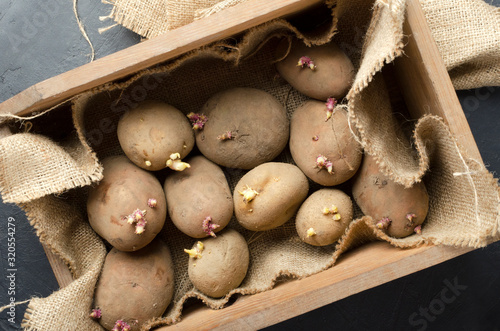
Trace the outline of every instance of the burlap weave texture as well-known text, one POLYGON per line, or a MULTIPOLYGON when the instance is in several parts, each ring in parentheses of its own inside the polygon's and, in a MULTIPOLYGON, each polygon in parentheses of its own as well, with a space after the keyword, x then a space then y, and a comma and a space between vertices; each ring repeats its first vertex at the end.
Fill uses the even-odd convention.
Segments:
MULTIPOLYGON (((428 23, 451 78, 456 89, 467 89, 485 86, 500 86, 500 9, 488 4, 483 0, 420 0, 428 23)), ((111 17, 118 23, 147 38, 151 38, 160 35, 165 32, 190 23, 197 19, 207 16, 247 0, 180 0, 111 0, 113 6, 111 17)), ((388 0, 389 6, 404 6, 406 0, 388 0)))
MULTIPOLYGON (((17 134, 0 141, 1 194, 22 205, 41 239, 70 266, 75 280, 67 287, 45 298, 31 300, 24 323, 25 328, 32 330, 76 329, 85 330, 101 329, 87 316, 92 306, 92 295, 105 254, 104 244, 91 229, 86 219, 85 209, 86 189, 79 186, 94 184, 101 179, 102 169, 99 160, 107 156, 122 153, 113 128, 139 91, 145 90, 148 98, 169 102, 186 113, 199 110, 204 102, 213 94, 229 87, 244 86, 260 88, 274 95, 286 108, 290 115, 306 98, 276 76, 274 46, 279 38, 296 36, 308 43, 320 44, 332 40, 338 43, 353 60, 357 73, 347 104, 351 118, 366 151, 376 156, 384 170, 394 179, 409 186, 423 179, 429 192, 431 208, 422 235, 397 240, 388 237, 374 227, 370 219, 357 213, 358 219, 351 224, 339 244, 319 249, 302 243, 295 233, 293 220, 274 230, 260 234, 242 229, 233 218, 229 226, 241 232, 248 241, 251 253, 251 264, 248 276, 240 287, 221 299, 210 298, 194 289, 187 276, 187 261, 183 249, 192 245, 193 240, 183 235, 168 221, 161 235, 171 249, 176 270, 175 297, 164 318, 148 322, 143 329, 179 321, 185 301, 192 296, 198 298, 213 308, 221 308, 235 293, 250 294, 271 289, 280 277, 305 277, 331 267, 342 252, 372 240, 385 240, 398 247, 414 247, 428 243, 461 246, 482 247, 498 234, 499 214, 499 196, 497 182, 482 164, 467 158, 441 119, 433 116, 422 117, 415 125, 412 141, 408 141, 398 130, 399 126, 393 115, 384 80, 380 71, 402 53, 403 39, 404 1, 373 1, 337 1, 331 9, 333 16, 323 34, 307 37, 284 20, 275 20, 248 31, 237 44, 224 47, 222 42, 194 51, 161 66, 143 71, 123 82, 106 85, 80 95, 73 102, 72 112, 75 132, 69 141, 56 141, 36 134, 17 134), (7 165, 12 161, 36 164, 37 172, 35 177, 30 167, 16 168, 7 165), (49 178, 59 173, 61 183, 55 183, 49 178), (44 162, 46 156, 56 156, 51 163, 44 162), (20 150, 13 147, 24 143, 29 146, 20 150), (63 197, 57 195, 70 189, 63 197), (33 151, 29 145, 40 147, 33 151)), ((244 171, 225 169, 231 189, 244 171)), ((292 162, 286 150, 278 159, 283 162, 292 162)))

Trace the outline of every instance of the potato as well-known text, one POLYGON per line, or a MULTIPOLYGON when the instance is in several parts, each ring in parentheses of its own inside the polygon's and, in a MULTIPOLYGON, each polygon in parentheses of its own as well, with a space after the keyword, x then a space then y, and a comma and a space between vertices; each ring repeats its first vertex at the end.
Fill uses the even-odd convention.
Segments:
POLYGON ((308 100, 294 112, 291 120, 290 141, 290 149, 292 157, 299 168, 312 180, 324 186, 332 186, 340 184, 351 178, 359 168, 362 158, 362 148, 355 140, 349 128, 347 111, 339 107, 335 107, 332 117, 325 121, 327 115, 325 103, 314 100, 308 100), (328 168, 328 162, 331 162, 332 168, 331 174, 328 168), (327 161, 321 163, 322 159, 327 161))
POLYGON ((98 281, 94 298, 94 307, 101 309, 101 317, 98 322, 108 330, 112 329, 117 320, 122 320, 131 326, 131 330, 139 330, 141 325, 146 321, 155 317, 159 317, 163 314, 170 303, 174 292, 174 271, 170 252, 166 244, 157 239, 147 246, 135 252, 122 252, 114 248, 109 252, 105 260, 102 272, 98 281))
POLYGON ((249 252, 247 244, 243 236, 236 231, 231 229, 226 229, 214 238, 208 238, 194 244, 189 258, 188 273, 189 277, 193 284, 198 290, 207 295, 216 298, 224 296, 233 289, 238 287, 246 276, 249 264, 249 252))
MULTIPOLYGON (((309 97, 323 101, 330 97, 340 99, 345 96, 354 80, 355 74, 355 70, 353 64, 344 52, 333 42, 324 45, 308 47, 301 41, 294 39, 288 54, 285 59, 276 63, 276 68, 279 73, 290 85, 303 94, 309 97), (301 57, 307 57, 312 60, 314 69, 312 69, 306 59, 301 57), (297 64, 301 61, 306 63, 302 66, 297 64)), ((288 50, 288 40, 284 39, 278 46, 277 51, 277 56, 282 57, 288 50)))
POLYGON ((196 144, 203 155, 212 161, 220 165, 232 168, 250 169, 265 162, 273 160, 283 150, 287 143, 289 135, 289 122, 284 107, 271 95, 264 91, 252 88, 234 88, 218 93, 209 99, 202 108, 201 113, 207 116, 207 121, 202 130, 196 130, 196 144))
POLYGON ((308 194, 309 184, 307 179, 300 169, 294 165, 285 163, 269 162, 261 165, 251 170, 240 179, 235 188, 233 195, 235 215, 239 223, 247 229, 254 231, 263 231, 275 228, 283 224, 292 217, 308 194))
POLYGON ((134 251, 142 248, 152 241, 162 228, 165 221, 167 209, 165 196, 161 184, 152 174, 136 166, 124 156, 114 156, 104 159, 103 164, 104 170, 103 179, 97 186, 90 189, 87 205, 87 210, 90 224, 94 230, 114 247, 122 251, 134 251), (132 224, 128 223, 128 216, 132 216, 132 224), (146 226, 142 227, 144 220, 146 220, 146 226), (145 211, 144 217, 139 216, 145 211), (156 206, 151 200, 156 200, 156 206))
POLYGON ((131 161, 138 166, 144 169, 154 171, 163 169, 167 167, 167 162, 172 154, 179 153, 180 158, 187 156, 194 146, 194 134, 188 119, 182 112, 170 105, 159 101, 145 101, 136 108, 126 113, 119 121, 117 131, 119 142, 124 152, 131 161))
POLYGON ((353 184, 353 197, 365 215, 371 216, 379 229, 383 229, 389 236, 400 238, 410 235, 415 232, 419 233, 421 230, 421 225, 426 218, 429 206, 429 197, 425 186, 422 182, 414 184, 411 188, 406 188, 402 185, 391 180, 380 172, 373 156, 365 155, 363 163, 359 172, 353 184))
POLYGON ((213 235, 224 228, 229 222, 233 214, 233 203, 231 191, 225 176, 220 167, 202 156, 195 156, 187 161, 192 167, 182 172, 173 173, 166 178, 164 186, 167 202, 169 215, 176 227, 185 234, 194 238, 202 238, 212 234, 210 229, 215 225, 219 227, 214 228, 212 233, 213 235), (210 222, 204 220, 209 218, 210 222))
POLYGON ((348 225, 352 221, 353 215, 353 205, 349 196, 340 190, 324 188, 315 192, 306 199, 298 211, 296 218, 296 229, 298 234, 302 241, 315 246, 325 246, 335 243, 344 233, 348 225))

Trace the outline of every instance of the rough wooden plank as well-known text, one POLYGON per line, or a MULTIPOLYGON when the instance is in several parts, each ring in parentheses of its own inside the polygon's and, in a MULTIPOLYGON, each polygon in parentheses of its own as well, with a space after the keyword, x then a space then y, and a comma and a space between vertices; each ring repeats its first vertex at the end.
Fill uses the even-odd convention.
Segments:
MULTIPOLYGON (((301 280, 285 283, 270 291, 239 299, 231 306, 219 311, 214 311, 204 308, 192 311, 185 315, 181 323, 167 328, 206 329, 214 328, 224 330, 238 329, 249 330, 266 327, 384 283, 443 262, 472 250, 468 248, 458 248, 438 246, 427 246, 409 250, 397 249, 386 243, 373 243, 343 256, 336 266, 319 274, 301 280), (377 256, 385 256, 382 261, 377 256)), ((480 155, 442 59, 427 24, 418 0, 410 0, 407 5, 407 19, 405 23, 405 31, 409 38, 404 57, 396 61, 396 68, 408 108, 413 118, 418 118, 425 114, 435 114, 445 119, 457 139, 467 150, 470 156, 480 159, 480 155)))
POLYGON ((321 0, 251 0, 232 7, 208 17, 179 28, 152 39, 133 46, 67 72, 34 85, 0 104, 0 114, 12 113, 21 116, 37 111, 49 108, 79 93, 100 85, 123 77, 180 55, 186 52, 227 37, 276 18, 292 14, 321 3, 321 0))
MULTIPOLYGON (((271 325, 392 280, 429 267, 465 253, 471 250, 447 247, 427 246, 409 250, 401 250, 379 242, 364 246, 341 257, 336 266, 311 277, 281 284, 271 291, 239 298, 232 306, 216 311, 205 308, 197 309, 186 314, 181 323, 167 328, 172 329, 202 329, 215 328, 232 330, 237 328, 246 330, 260 328, 271 325)), ((396 66, 406 82, 401 85, 413 117, 418 117, 424 113, 431 113, 443 116, 461 143, 471 152, 477 148, 465 118, 460 117, 461 109, 450 81, 419 6, 418 0, 410 0, 408 4, 408 21, 406 27, 412 36, 406 50, 407 58, 396 66)), ((250 26, 240 26, 234 20, 224 21, 218 18, 218 24, 233 24, 231 29, 222 28, 223 32, 196 35, 192 26, 186 31, 195 35, 182 35, 182 39, 172 34, 172 40, 167 38, 169 34, 147 42, 83 67, 76 74, 80 82, 74 80, 69 73, 52 88, 35 85, 32 90, 28 89, 19 101, 18 111, 25 113, 51 105, 87 88, 118 78, 180 54, 191 49, 241 31, 250 26), (106 67, 112 61, 118 61, 112 70, 106 67), (91 68, 88 76, 83 73, 91 68), (74 89, 68 92, 68 85, 74 89), (58 94, 54 91, 67 94, 58 94)), ((56 257, 49 257, 59 283, 63 288, 70 280, 65 265, 56 257)), ((305 1, 277 1, 283 6, 288 3, 292 6, 317 3, 305 1)), ((285 15, 301 8, 288 9, 286 13, 275 8, 273 14, 285 15)), ((273 2, 258 0, 257 2, 268 8, 273 2)), ((256 12, 248 12, 248 23, 256 12)), ((272 18, 265 16, 254 25, 272 18)), ((0 112, 7 110, 5 103, 0 106, 0 112)), ((198 28, 205 32, 206 26, 200 24, 198 28)), ((180 36, 183 30, 177 30, 180 36)), ((229 19, 234 14, 228 14, 229 19)))
POLYGON ((413 249, 398 249, 385 242, 375 242, 359 248, 342 256, 334 267, 315 275, 299 280, 293 280, 279 285, 270 291, 240 298, 232 305, 221 310, 211 310, 205 307, 191 311, 183 316, 182 321, 165 329, 207 330, 213 328, 219 330, 256 330, 277 323, 387 282, 432 266, 468 252, 473 249, 441 246, 425 246, 413 249))
POLYGON ((69 269, 65 263, 55 254, 46 246, 42 244, 48 260, 50 264, 56 279, 61 289, 62 288, 70 284, 74 280, 69 269))
POLYGON ((418 118, 425 114, 433 114, 442 117, 448 124, 452 133, 470 157, 482 162, 482 159, 450 78, 447 72, 443 61, 425 18, 424 13, 418 0, 407 1, 407 18, 404 24, 405 35, 408 35, 408 42, 404 50, 406 54, 399 58, 395 62, 397 77, 409 111, 413 118, 418 118))
MULTIPOLYGON (((128 48, 39 83, 0 104, 0 114, 11 113, 21 116, 53 106, 83 91, 131 74, 180 55, 184 53, 215 41, 220 40, 276 18, 293 14, 317 5, 324 1, 318 0, 251 0, 170 32, 158 37, 128 48)), ((59 285, 62 289, 73 280, 65 263, 48 249, 44 248, 59 285)))

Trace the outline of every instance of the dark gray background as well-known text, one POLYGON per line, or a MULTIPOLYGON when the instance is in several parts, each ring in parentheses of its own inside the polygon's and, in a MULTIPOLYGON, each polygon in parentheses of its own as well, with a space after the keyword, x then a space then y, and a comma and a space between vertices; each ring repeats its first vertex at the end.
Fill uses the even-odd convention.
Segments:
MULTIPOLYGON (((304 330, 316 329, 391 330, 500 330, 500 243, 495 243, 484 249, 480 249, 436 266, 371 289, 269 328, 273 330, 285 329, 304 330), (455 293, 448 291, 443 301, 441 293, 451 286, 455 288, 455 293)), ((71 0, 41 0, 36 2, 25 0, 0 0, 0 103, 38 82, 87 63, 90 58, 90 48, 80 33, 73 14, 71 0)), ((3 278, 0 282, 0 305, 8 304, 7 255, 7 218, 14 217, 16 226, 16 301, 23 301, 33 296, 46 297, 56 290, 58 286, 42 247, 22 211, 14 205, 1 204, 0 209, 0 257, 3 278)), ((500 125, 500 87, 485 87, 477 90, 459 91, 458 95, 486 165, 497 177, 500 170, 500 149, 498 129, 500 125)), ((96 49, 96 59, 140 42, 140 37, 124 28, 116 27, 101 35, 97 32, 98 28, 110 25, 110 21, 101 22, 98 16, 107 16, 111 7, 95 0, 79 0, 79 14, 96 49)), ((0 330, 17 329, 24 313, 26 305, 16 307, 16 324, 8 323, 6 311, 0 314, 0 330)), ((500 0, 487 1, 499 6, 500 0)))

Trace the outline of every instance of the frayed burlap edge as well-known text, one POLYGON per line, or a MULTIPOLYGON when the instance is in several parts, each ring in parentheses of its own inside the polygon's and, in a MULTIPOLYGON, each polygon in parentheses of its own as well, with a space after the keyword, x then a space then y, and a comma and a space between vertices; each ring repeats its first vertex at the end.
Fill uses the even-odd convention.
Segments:
POLYGON ((102 168, 98 166, 97 156, 92 151, 79 147, 79 140, 73 137, 61 144, 41 135, 29 133, 21 133, 6 137, 0 140, 0 190, 4 202, 11 203, 24 203, 52 194, 59 194, 75 187, 81 187, 90 185, 102 179, 102 168))
MULTIPOLYGON (((396 240, 389 238, 379 230, 375 229, 370 219, 365 217, 352 223, 333 254, 329 263, 316 270, 301 274, 295 273, 288 270, 282 270, 271 279, 266 286, 253 291, 235 290, 216 304, 208 304, 208 298, 195 291, 186 294, 173 308, 175 314, 174 318, 169 317, 165 319, 152 321, 144 326, 145 330, 148 326, 177 322, 182 311, 182 306, 185 301, 191 295, 203 301, 213 308, 220 308, 227 302, 232 294, 237 293, 251 294, 271 289, 278 278, 282 276, 303 278, 331 267, 342 252, 365 242, 378 239, 387 240, 397 247, 412 247, 430 243, 441 243, 437 238, 427 237, 425 227, 422 237, 413 237, 406 240, 396 240)), ((494 224, 489 226, 484 235, 477 238, 462 237, 454 242, 446 243, 451 245, 479 247, 484 246, 486 241, 482 238, 498 233, 498 206, 497 211, 493 220, 494 224)), ((36 315, 37 312, 45 311, 40 308, 44 303, 57 304, 67 312, 67 303, 58 303, 54 301, 57 293, 62 296, 67 294, 64 289, 44 299, 33 299, 28 310, 26 320, 33 322, 34 316, 41 319, 43 314, 36 315)), ((91 291, 86 288, 82 288, 87 296, 91 298, 93 294, 93 289, 97 280, 100 266, 88 272, 89 277, 85 278, 86 273, 82 272, 79 278, 66 288, 74 290, 77 285, 82 285, 81 281, 86 280, 85 286, 91 287, 91 291)), ((186 63, 200 55, 205 51, 216 50, 207 48, 198 52, 192 52, 184 57, 182 61, 159 68, 142 72, 132 78, 136 80, 145 75, 173 68, 181 63, 186 63)), ((358 75, 362 80, 367 78, 366 85, 359 89, 357 93, 362 94, 366 87, 387 60, 392 61, 392 57, 399 55, 396 51, 388 54, 384 61, 379 62, 374 71, 369 71, 369 76, 358 75)), ((89 303, 85 301, 85 307, 79 306, 73 312, 79 317, 75 323, 79 323, 88 320, 88 313, 90 309, 89 303)), ((92 91, 94 93, 130 86, 131 82, 120 84, 110 84, 92 91)), ((391 6, 379 2, 376 7, 377 11, 391 10, 391 6)), ((493 186, 497 184, 488 172, 488 178, 493 186)), ((95 323, 91 324, 82 328, 87 329, 95 328, 95 323)), ((105 256, 98 256, 97 261, 102 264, 105 256)), ((493 190, 496 194, 496 201, 498 201, 498 185, 493 190)), ((59 325, 56 320, 52 319, 49 325, 59 325)), ((80 139, 84 138, 84 131, 78 131, 80 139)), ((36 325, 30 325, 30 329, 37 329, 36 325)), ((242 57, 236 57, 232 54, 229 58, 236 59, 242 57)), ((82 99, 91 94, 87 93, 81 96, 82 99)), ((66 258, 66 262, 71 265, 70 259, 66 258)), ((83 146, 88 147, 87 143, 82 141, 83 146)), ((353 92, 351 96, 355 98, 357 94, 353 92)), ((28 217, 39 218, 35 214, 28 217)), ((429 121, 441 121, 434 118, 429 121)), ((76 268, 72 266, 74 276, 76 268)), ((463 155, 459 152, 462 158, 468 159, 463 155)), ((239 56, 245 53, 241 52, 239 56)), ((58 248, 53 250, 57 252, 58 248)))
MULTIPOLYGON (((375 5, 373 18, 368 29, 362 53, 362 62, 353 84, 347 96, 350 119, 359 134, 353 133, 368 154, 373 155, 382 173, 407 187, 411 187, 415 182, 419 182, 428 168, 428 160, 425 153, 421 152, 418 166, 414 164, 410 156, 406 157, 408 163, 413 163, 413 167, 419 170, 410 176, 401 174, 399 170, 391 166, 391 158, 386 149, 377 147, 369 137, 365 127, 361 124, 358 117, 367 109, 359 105, 364 103, 364 90, 370 85, 370 89, 377 91, 372 94, 385 91, 385 86, 374 86, 376 82, 383 85, 380 77, 374 82, 375 76, 379 75, 384 65, 390 63, 403 54, 404 42, 403 26, 405 11, 405 1, 395 1, 388 4, 383 1, 378 1, 375 5), (383 28, 379 25, 382 20, 393 23, 383 28), (376 42, 379 40, 393 41, 384 43, 376 42)), ((392 117, 387 94, 381 98, 380 104, 372 104, 366 107, 375 107, 385 111, 387 117, 392 117)), ((401 137, 393 135, 389 140, 397 140, 401 137)), ((403 148, 399 150, 403 155, 409 153, 403 148)), ((381 123, 382 128, 386 123, 381 123)))
POLYGON ((446 1, 436 0, 421 0, 420 2, 432 34, 452 81, 454 88, 458 90, 476 88, 486 86, 500 86, 500 9, 484 0, 450 0, 446 1))
POLYGON ((224 307, 234 295, 238 294, 245 295, 251 295, 267 291, 273 289, 278 280, 285 278, 288 279, 302 279, 328 269, 333 266, 342 253, 366 243, 376 240, 379 238, 386 238, 385 234, 376 228, 371 218, 367 217, 353 221, 346 230, 342 237, 335 246, 335 250, 329 262, 323 266, 310 272, 298 274, 287 270, 282 270, 274 275, 274 277, 268 280, 265 285, 260 288, 251 290, 246 290, 239 288, 234 289, 222 298, 216 299, 207 296, 195 289, 188 292, 170 309, 175 313, 170 315, 166 318, 156 318, 144 324, 141 330, 146 331, 152 328, 157 327, 174 324, 181 321, 182 310, 183 306, 188 299, 193 298, 198 299, 211 309, 220 309, 224 307))
POLYGON ((165 1, 158 1, 153 4, 155 5, 147 6, 139 1, 119 0, 102 0, 103 3, 114 5, 110 13, 106 18, 112 19, 117 23, 147 39, 152 38, 167 32, 167 24, 155 24, 155 26, 151 26, 151 21, 156 20, 159 22, 167 22, 167 11, 165 1))
POLYGON ((55 292, 46 298, 31 298, 22 323, 22 327, 28 330, 47 330, 47 326, 63 330, 102 330, 99 324, 90 319, 88 315, 92 305, 94 288, 101 270, 106 254, 106 250, 102 241, 83 218, 64 201, 53 196, 48 196, 21 205, 41 242, 66 263, 75 279, 68 286, 55 292), (74 317, 68 322, 68 314, 74 317))
MULTIPOLYGON (((494 25, 500 19, 500 9, 488 4, 481 0, 464 1, 457 3, 433 0, 420 0, 431 31, 451 76, 453 84, 456 89, 467 89, 485 86, 495 86, 500 85, 498 60, 500 56, 498 47, 495 51, 495 41, 498 45, 498 28, 494 25), (457 48, 461 52, 459 56, 455 56, 457 48), (452 25, 452 29, 445 28, 446 24, 452 25), (458 23, 449 21, 459 19, 458 23)), ((113 5, 110 15, 106 17, 146 38, 154 37, 162 34, 169 30, 169 26, 178 27, 189 22, 168 22, 168 17, 173 15, 167 15, 167 4, 162 1, 143 2, 134 0, 101 0, 105 3, 113 5)), ((194 19, 205 17, 246 0, 225 0, 209 8, 200 8, 194 15, 194 19)), ((394 0, 392 1, 379 1, 379 3, 390 7, 396 11, 405 5, 405 0, 394 0)), ((333 4, 338 1, 326 1, 333 4)))
MULTIPOLYGON (((486 211, 483 204, 471 201, 469 205, 463 207, 458 213, 466 213, 468 209, 476 208, 475 215, 481 214, 478 225, 473 226, 478 229, 475 233, 465 232, 461 230, 470 224, 470 219, 466 217, 455 217, 449 220, 440 220, 443 228, 436 229, 434 224, 429 224, 429 220, 425 223, 421 234, 399 239, 391 238, 383 231, 377 228, 372 218, 367 215, 353 221, 348 227, 336 246, 329 262, 319 268, 300 273, 283 270, 277 273, 262 286, 251 290, 247 290, 241 287, 233 290, 224 297, 219 299, 210 298, 195 289, 189 291, 171 308, 167 317, 154 319, 145 324, 141 330, 148 330, 153 327, 168 325, 180 322, 183 306, 189 298, 196 298, 212 309, 220 309, 236 294, 248 295, 271 290, 275 285, 277 280, 284 277, 301 279, 323 271, 333 266, 341 254, 349 250, 370 242, 377 240, 385 241, 396 247, 404 249, 419 247, 425 245, 435 245, 444 244, 449 246, 483 248, 493 240, 500 238, 500 189, 495 178, 483 165, 474 170, 477 183, 471 178, 472 182, 471 190, 476 190, 476 184, 481 186, 488 191, 489 196, 484 198, 486 202, 494 200, 498 203, 486 211)), ((466 162, 467 156, 460 147, 442 119, 431 114, 420 118, 415 127, 414 134, 415 144, 424 150, 431 137, 438 136, 449 155, 443 155, 448 158, 452 157, 463 160, 465 169, 471 171, 470 167, 466 162)), ((442 151, 430 151, 430 155, 439 158, 442 151)), ((440 217, 446 218, 449 212, 445 210, 440 217)), ((472 174, 463 173, 464 177, 472 174)), ((450 209, 455 208, 451 203, 450 209)), ((433 216, 435 223, 437 217, 433 216)), ((434 176, 440 176, 439 172, 434 176)))

